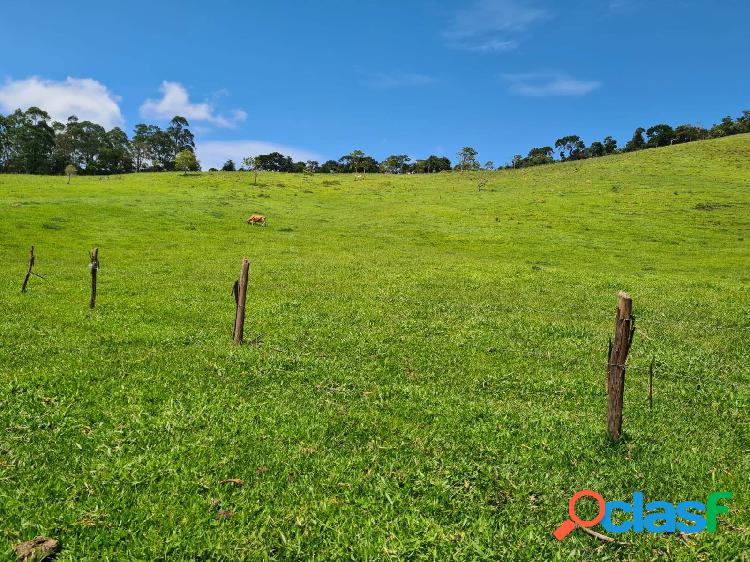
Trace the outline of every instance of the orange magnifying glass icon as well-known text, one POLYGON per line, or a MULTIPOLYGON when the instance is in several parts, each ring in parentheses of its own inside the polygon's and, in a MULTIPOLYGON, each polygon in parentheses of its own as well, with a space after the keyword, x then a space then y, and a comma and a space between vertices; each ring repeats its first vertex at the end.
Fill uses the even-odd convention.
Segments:
POLYGON ((606 510, 606 506, 604 498, 599 494, 590 490, 583 490, 573 495, 569 502, 569 514, 570 518, 560 525, 553 534, 558 540, 562 540, 578 526, 589 528, 594 526, 601 522, 604 517, 606 510), (596 517, 591 520, 583 520, 578 517, 575 510, 575 506, 578 500, 584 497, 591 497, 597 501, 599 505, 599 511, 596 517))

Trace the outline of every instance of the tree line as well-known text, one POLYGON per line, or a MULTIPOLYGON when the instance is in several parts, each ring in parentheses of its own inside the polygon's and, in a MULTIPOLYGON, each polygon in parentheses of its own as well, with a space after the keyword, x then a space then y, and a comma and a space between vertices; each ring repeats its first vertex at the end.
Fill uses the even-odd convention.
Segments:
MULTIPOLYGON (((137 124, 130 138, 119 126, 108 131, 100 125, 71 115, 65 124, 52 120, 47 112, 36 106, 23 111, 19 109, 8 115, 0 115, 0 173, 55 174, 121 174, 134 172, 185 171, 200 171, 200 165, 195 155, 195 141, 186 118, 176 115, 164 130, 157 125, 137 124)), ((675 127, 665 124, 637 128, 630 140, 620 149, 614 137, 608 136, 587 146, 578 135, 570 135, 557 139, 553 146, 533 147, 526 156, 515 155, 510 163, 497 168, 519 168, 549 164, 559 161, 580 160, 750 132, 750 111, 745 111, 736 120, 729 115, 710 128, 686 124, 675 127)), ((239 168, 231 158, 222 167, 223 171, 247 170, 298 173, 380 173, 401 174, 496 169, 492 160, 481 164, 476 149, 466 146, 458 152, 455 166, 448 157, 432 155, 424 159, 413 160, 407 155, 391 155, 380 162, 361 150, 354 150, 337 160, 296 162, 290 157, 277 152, 245 157, 239 168)))
POLYGON ((708 129, 698 125, 684 124, 676 127, 666 124, 657 124, 647 129, 642 127, 636 129, 632 137, 622 148, 618 148, 616 140, 609 135, 601 141, 595 141, 588 147, 578 135, 564 136, 556 141, 554 146, 533 147, 526 156, 515 155, 508 167, 517 168, 548 164, 555 162, 555 152, 559 157, 559 161, 578 160, 600 157, 623 152, 630 152, 728 136, 750 132, 750 111, 745 110, 737 119, 727 116, 717 124, 708 129))
MULTIPOLYGON (((0 115, 0 173, 63 174, 69 166, 74 166, 78 174, 119 174, 143 171, 169 171, 177 169, 178 155, 185 151, 193 154, 195 146, 194 137, 185 118, 176 115, 165 130, 156 125, 136 124, 131 138, 118 126, 108 131, 100 125, 71 115, 65 124, 52 120, 47 112, 34 106, 23 111, 19 109, 8 115, 0 115)), ((190 167, 199 170, 197 161, 193 158, 190 167)))

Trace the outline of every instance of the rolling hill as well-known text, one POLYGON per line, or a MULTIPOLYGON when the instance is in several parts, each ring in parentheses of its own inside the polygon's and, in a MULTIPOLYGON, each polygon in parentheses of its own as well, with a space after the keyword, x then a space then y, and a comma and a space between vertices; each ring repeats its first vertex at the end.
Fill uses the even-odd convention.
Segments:
POLYGON ((750 550, 750 134, 717 140, 524 170, 408 176, 290 175, 263 173, 255 186, 249 173, 139 174, 106 178, 0 176, 0 552, 42 533, 62 540, 61 560, 170 559, 487 559, 700 558, 733 559, 750 550), (551 533, 567 516, 567 499, 587 487, 609 499, 628 500, 634 490, 650 499, 703 501, 712 490, 733 491, 730 514, 720 519, 718 533, 691 536, 625 535, 628 546, 609 545, 577 531, 560 544, 551 533), (632 295, 638 328, 627 374, 623 444, 609 445, 604 434, 606 351, 619 289, 632 295), (245 255, 251 263, 245 346, 230 344, 234 306, 231 289, 245 255), (95 310, 88 310, 88 251, 100 247, 99 296, 95 310), (31 244, 38 260, 26 295, 19 292, 31 244), (648 366, 655 360, 654 408, 648 406, 648 366), (244 224, 252 212, 268 215, 268 228, 244 224))

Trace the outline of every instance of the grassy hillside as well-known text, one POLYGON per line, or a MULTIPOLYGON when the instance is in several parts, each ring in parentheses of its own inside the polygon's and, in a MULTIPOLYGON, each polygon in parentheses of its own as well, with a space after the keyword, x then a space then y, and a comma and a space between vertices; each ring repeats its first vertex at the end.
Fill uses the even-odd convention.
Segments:
POLYGON ((132 175, 113 178, 0 176, 0 558, 16 543, 44 533, 62 540, 61 560, 419 559, 692 558, 732 559, 750 550, 750 135, 542 168, 479 174, 390 177, 260 175, 258 187, 246 173, 132 175), (550 534, 566 518, 568 497, 585 487, 622 501, 641 489, 649 500, 703 500, 714 490, 733 491, 732 511, 719 522, 719 532, 686 538, 632 534, 619 537, 633 545, 613 547, 577 531, 560 544, 550 534), (626 386, 624 443, 613 447, 604 438, 604 369, 619 289, 632 293, 638 324, 626 386), (247 346, 230 345, 234 306, 231 290, 244 255, 251 260, 247 346), (100 246, 99 298, 96 310, 88 310, 88 250, 100 246), (26 295, 19 292, 30 244, 37 245, 37 272, 26 295), (655 401, 647 408, 647 370, 656 359, 655 401), (249 227, 243 220, 255 211, 268 215, 269 227, 249 227), (241 478, 244 487, 220 483, 241 478), (217 520, 220 509, 234 516, 217 520))

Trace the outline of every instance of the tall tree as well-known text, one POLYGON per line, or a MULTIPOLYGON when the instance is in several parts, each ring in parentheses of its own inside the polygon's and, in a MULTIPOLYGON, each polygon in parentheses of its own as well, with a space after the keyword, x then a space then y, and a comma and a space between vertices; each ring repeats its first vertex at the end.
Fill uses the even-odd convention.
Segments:
POLYGON ((407 155, 392 155, 381 161, 381 167, 385 173, 398 174, 404 173, 407 168, 408 162, 412 159, 407 155))
POLYGON ((669 146, 674 141, 674 130, 670 125, 664 124, 659 124, 649 128, 646 132, 648 138, 647 147, 650 148, 669 146))
POLYGON ((673 143, 678 144, 696 141, 706 139, 709 135, 709 131, 700 126, 685 124, 675 127, 674 134, 673 143))
POLYGON ((458 163, 456 167, 462 174, 464 170, 474 170, 479 168, 479 164, 476 158, 478 153, 473 147, 464 146, 458 153, 458 163))
POLYGON ((144 124, 137 124, 134 130, 134 134, 131 143, 131 152, 135 171, 138 172, 146 168, 151 158, 151 143, 150 139, 154 132, 155 127, 144 124))
POLYGON ((646 144, 643 135, 645 132, 645 128, 639 127, 635 131, 631 140, 627 142, 624 151, 628 152, 640 150, 644 149, 646 144))
POLYGON ((17 110, 5 118, 3 127, 4 131, 3 150, 5 171, 17 173, 39 174, 50 173, 53 154, 55 146, 55 131, 49 123, 50 118, 47 113, 36 107, 31 107, 25 111, 17 110))
POLYGON ((170 171, 175 169, 175 159, 176 155, 174 142, 171 135, 157 126, 149 126, 151 133, 148 138, 149 144, 149 149, 152 166, 153 171, 170 171))
POLYGON ((357 149, 346 155, 342 156, 338 161, 344 165, 344 171, 347 172, 359 173, 360 168, 363 168, 363 161, 366 156, 363 151, 357 149))
POLYGON ((257 169, 263 171, 286 172, 292 172, 294 168, 294 164, 292 158, 284 155, 278 152, 274 152, 264 155, 259 155, 255 157, 255 165, 257 169))
POLYGON ((194 151, 195 145, 194 136, 189 129, 189 122, 183 116, 175 116, 170 122, 169 126, 166 131, 172 142, 176 154, 184 150, 194 151))
POLYGON ((605 153, 606 155, 614 154, 617 150, 617 142, 612 136, 606 136, 603 142, 605 153))
POLYGON ((337 173, 341 172, 341 164, 334 160, 328 160, 321 166, 320 171, 322 173, 337 173))
POLYGON ((605 147, 603 143, 599 141, 594 141, 589 148, 590 156, 595 158, 603 156, 606 154, 605 147))
POLYGON ((585 156, 585 144, 578 135, 570 135, 561 138, 556 141, 555 146, 559 151, 561 160, 572 160, 579 159, 585 156))

